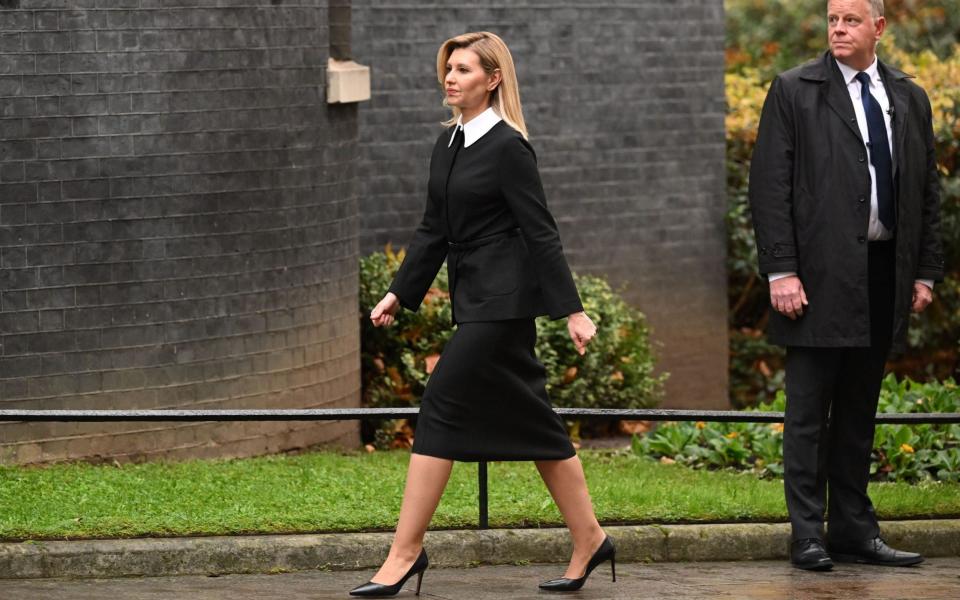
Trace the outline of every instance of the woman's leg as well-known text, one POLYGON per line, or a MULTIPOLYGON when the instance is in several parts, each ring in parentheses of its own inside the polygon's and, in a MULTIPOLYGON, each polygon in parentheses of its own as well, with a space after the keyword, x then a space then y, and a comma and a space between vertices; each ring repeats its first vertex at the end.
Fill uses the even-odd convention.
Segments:
POLYGON ((453 461, 420 454, 412 453, 410 459, 403 500, 394 539, 387 558, 371 582, 392 585, 398 581, 406 574, 417 558, 422 548, 423 538, 444 490, 452 469, 453 461))
POLYGON ((590 558, 603 542, 605 535, 596 518, 589 494, 582 466, 578 456, 567 459, 536 461, 536 465, 565 521, 573 539, 573 554, 564 578, 578 578, 583 576, 590 558))

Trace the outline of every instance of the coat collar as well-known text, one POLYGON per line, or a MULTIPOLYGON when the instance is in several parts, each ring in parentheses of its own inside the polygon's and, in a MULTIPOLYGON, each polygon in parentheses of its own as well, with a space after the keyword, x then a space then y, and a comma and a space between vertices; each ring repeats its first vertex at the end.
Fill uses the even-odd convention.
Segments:
MULTIPOLYGON (((838 115, 859 140, 863 142, 857 123, 856 116, 847 88, 847 84, 830 50, 824 52, 820 58, 806 64, 800 68, 799 79, 822 85, 822 91, 827 103, 838 115)), ((905 132, 905 124, 909 109, 909 90, 907 82, 912 76, 877 60, 877 68, 890 98, 893 108, 893 127, 895 140, 893 158, 893 167, 896 172, 902 152, 905 132)))
MULTIPOLYGON (((820 58, 807 63, 800 68, 799 77, 802 79, 815 82, 826 82, 835 75, 839 75, 840 71, 836 64, 831 52, 828 50, 822 54, 820 58)), ((877 60, 877 67, 884 79, 888 81, 899 81, 914 78, 914 76, 903 72, 886 64, 883 61, 877 60)), ((842 76, 840 76, 838 81, 843 82, 842 76)))

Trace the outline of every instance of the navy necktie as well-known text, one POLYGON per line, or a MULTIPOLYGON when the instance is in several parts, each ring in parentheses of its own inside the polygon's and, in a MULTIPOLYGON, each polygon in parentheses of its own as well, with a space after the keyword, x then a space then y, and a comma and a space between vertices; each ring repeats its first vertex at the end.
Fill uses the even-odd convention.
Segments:
POLYGON ((870 92, 870 77, 866 72, 861 72, 856 75, 856 79, 861 83, 861 99, 866 117, 869 136, 870 159, 875 171, 879 220, 888 231, 893 231, 896 221, 894 209, 892 163, 885 121, 881 107, 879 103, 870 92))

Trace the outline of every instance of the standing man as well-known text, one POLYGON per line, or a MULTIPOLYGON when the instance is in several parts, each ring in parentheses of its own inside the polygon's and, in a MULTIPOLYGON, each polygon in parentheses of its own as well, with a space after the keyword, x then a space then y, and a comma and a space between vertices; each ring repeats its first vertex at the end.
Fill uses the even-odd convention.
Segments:
POLYGON ((828 0, 827 9, 829 50, 816 60, 781 74, 773 81, 764 105, 751 167, 749 195, 756 234, 760 272, 769 277, 772 308, 768 334, 772 342, 786 346, 785 496, 792 527, 791 563, 802 569, 829 570, 834 561, 906 566, 922 562, 921 555, 895 550, 884 544, 867 490, 877 402, 888 352, 903 352, 910 311, 921 312, 931 301, 934 281, 943 279, 943 257, 940 239, 939 188, 930 103, 924 91, 905 74, 877 60, 875 48, 885 29, 883 0, 828 0), (824 511, 829 515, 829 540, 824 544, 824 511))

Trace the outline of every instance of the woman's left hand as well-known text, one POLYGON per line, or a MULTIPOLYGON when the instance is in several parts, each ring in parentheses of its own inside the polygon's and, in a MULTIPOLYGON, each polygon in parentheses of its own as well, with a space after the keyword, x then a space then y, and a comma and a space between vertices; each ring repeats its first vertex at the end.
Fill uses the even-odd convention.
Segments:
POLYGON ((595 325, 585 312, 580 312, 568 315, 568 331, 577 351, 581 356, 585 354, 587 345, 592 339, 596 335, 597 329, 595 325))

